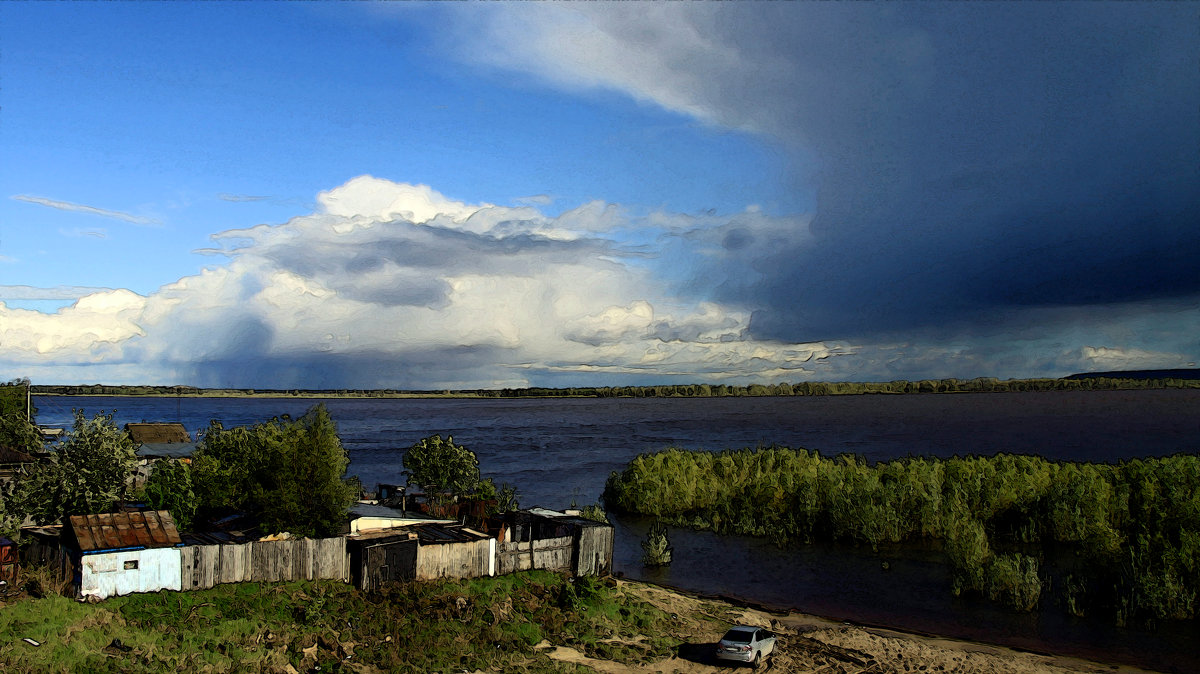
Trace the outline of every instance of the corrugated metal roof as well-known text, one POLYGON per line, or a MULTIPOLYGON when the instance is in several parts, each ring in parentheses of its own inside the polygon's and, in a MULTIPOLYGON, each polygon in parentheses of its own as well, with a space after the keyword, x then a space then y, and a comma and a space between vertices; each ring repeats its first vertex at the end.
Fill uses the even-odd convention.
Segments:
POLYGON ((135 442, 146 444, 171 443, 191 443, 191 438, 182 423, 127 423, 124 428, 135 442))
POLYGON ((85 554, 110 550, 172 547, 182 545, 182 540, 172 517, 167 510, 154 511, 81 515, 70 516, 69 522, 81 552, 85 554))
POLYGON ((450 526, 435 524, 421 524, 410 528, 417 532, 420 543, 424 545, 430 544, 464 542, 487 539, 487 535, 462 526, 450 526))

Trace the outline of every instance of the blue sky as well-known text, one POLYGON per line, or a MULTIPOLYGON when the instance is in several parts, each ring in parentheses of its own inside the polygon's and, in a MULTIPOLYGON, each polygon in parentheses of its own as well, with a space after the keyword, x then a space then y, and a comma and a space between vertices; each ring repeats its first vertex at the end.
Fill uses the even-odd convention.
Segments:
POLYGON ((1088 370, 1194 366, 1200 351, 1200 189, 1200 6, 1168 3, 927 3, 904 5, 798 3, 596 4, 246 3, 0 3, 0 369, 42 383, 187 383, 211 386, 420 388, 1059 375, 1088 370))

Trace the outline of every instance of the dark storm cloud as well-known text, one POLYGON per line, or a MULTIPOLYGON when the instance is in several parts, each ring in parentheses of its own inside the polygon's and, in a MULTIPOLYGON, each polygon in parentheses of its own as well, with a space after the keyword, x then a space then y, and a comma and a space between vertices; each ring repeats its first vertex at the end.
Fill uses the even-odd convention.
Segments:
POLYGON ((763 92, 768 82, 790 93, 758 112, 728 103, 716 104, 718 117, 745 113, 755 126, 802 143, 816 154, 818 195, 812 240, 797 248, 782 249, 756 262, 765 279, 757 284, 725 285, 726 297, 760 307, 752 326, 757 335, 792 340, 859 337, 918 326, 951 325, 1029 306, 1103 304, 1187 296, 1200 292, 1200 126, 1200 7, 1195 5, 965 3, 876 6, 770 7, 732 24, 733 40, 748 53, 784 46, 784 53, 757 55, 788 66, 719 94, 763 92))

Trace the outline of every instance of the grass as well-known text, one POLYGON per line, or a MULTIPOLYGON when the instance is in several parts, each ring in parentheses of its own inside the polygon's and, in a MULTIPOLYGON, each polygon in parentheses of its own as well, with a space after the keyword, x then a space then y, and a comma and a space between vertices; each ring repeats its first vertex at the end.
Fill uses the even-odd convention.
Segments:
POLYGON ((153 593, 114 598, 93 606, 57 596, 17 601, 0 609, 0 671, 72 672, 259 671, 351 671, 425 672, 436 671, 570 671, 573 666, 552 660, 535 646, 544 639, 580 650, 588 656, 632 664, 669 657, 681 642, 670 634, 673 617, 621 588, 613 579, 569 578, 553 573, 534 571, 494 578, 398 584, 369 594, 335 581, 222 585, 206 591, 153 593), (24 642, 25 637, 41 643, 38 647, 24 642))

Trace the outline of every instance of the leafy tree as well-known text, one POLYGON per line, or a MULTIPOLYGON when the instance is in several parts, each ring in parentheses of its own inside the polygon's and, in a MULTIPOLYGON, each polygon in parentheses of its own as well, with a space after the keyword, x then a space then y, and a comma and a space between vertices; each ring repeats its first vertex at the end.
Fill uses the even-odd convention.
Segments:
POLYGON ((112 413, 101 413, 88 420, 80 410, 76 410, 73 428, 59 444, 49 463, 38 467, 18 487, 15 499, 36 522, 43 524, 59 521, 64 515, 86 514, 108 512, 115 501, 128 495, 130 482, 137 463, 135 444, 129 436, 115 425, 112 413))
POLYGON ((24 418, 24 412, 19 416, 8 415, 0 417, 0 446, 26 452, 40 450, 43 445, 41 434, 36 425, 24 418))
POLYGON ((169 510, 178 528, 185 531, 190 529, 198 504, 193 488, 191 469, 187 464, 172 460, 159 460, 154 466, 144 487, 147 501, 157 510, 169 510))
POLYGON ((18 540, 21 526, 25 516, 25 509, 15 496, 17 481, 7 481, 0 484, 0 535, 13 540, 18 540))
POLYGON ((452 497, 465 495, 474 492, 479 484, 478 459, 474 452, 453 442, 453 438, 449 436, 443 440, 439 434, 419 440, 407 451, 402 461, 409 482, 414 483, 436 499, 440 499, 448 492, 452 497))
POLYGON ((0 446, 27 452, 41 449, 43 444, 41 435, 33 420, 36 414, 36 409, 28 408, 28 379, 16 379, 0 385, 0 446))
POLYGON ((201 433, 201 440, 193 458, 193 486, 198 502, 198 514, 211 516, 236 510, 258 514, 265 529, 277 532, 285 531, 306 536, 331 536, 340 529, 357 492, 356 482, 345 478, 349 457, 338 436, 336 426, 324 405, 319 404, 294 421, 284 416, 255 426, 226 429, 217 420, 201 433))
POLYGON ((478 482, 475 491, 475 497, 484 501, 494 500, 496 504, 487 508, 487 515, 491 516, 500 513, 514 511, 519 508, 518 495, 515 487, 506 483, 497 487, 492 478, 487 478, 478 482))

